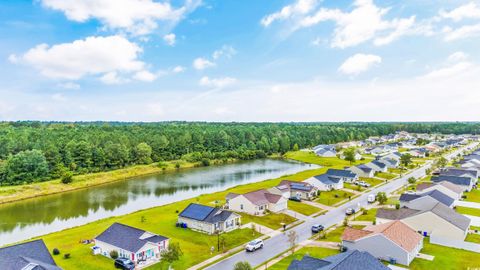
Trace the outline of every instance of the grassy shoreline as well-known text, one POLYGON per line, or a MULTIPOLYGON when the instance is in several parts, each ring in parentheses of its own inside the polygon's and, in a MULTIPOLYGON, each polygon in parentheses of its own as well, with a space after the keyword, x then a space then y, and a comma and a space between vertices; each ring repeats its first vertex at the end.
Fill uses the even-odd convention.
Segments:
MULTIPOLYGON (((104 172, 92 173, 74 176, 74 181, 69 184, 64 184, 58 179, 35 183, 22 185, 0 187, 0 204, 5 204, 44 196, 57 194, 106 184, 115 182, 128 180, 135 177, 146 176, 163 172, 166 173, 198 167, 202 167, 200 162, 195 163, 179 160, 174 161, 163 162, 164 166, 159 166, 159 163, 154 163, 147 165, 136 165, 121 169, 104 172), (176 163, 180 163, 180 168, 176 168, 176 163)), ((217 165, 236 162, 239 160, 231 159, 225 163, 219 160, 212 161, 212 164, 217 165)))

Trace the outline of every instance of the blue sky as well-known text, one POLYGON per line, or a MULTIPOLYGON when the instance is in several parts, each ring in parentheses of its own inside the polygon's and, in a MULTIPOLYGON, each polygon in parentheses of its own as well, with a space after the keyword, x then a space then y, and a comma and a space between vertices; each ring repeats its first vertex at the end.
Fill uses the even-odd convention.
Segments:
POLYGON ((146 0, 20 0, 0 2, 0 120, 86 120, 151 121, 179 120, 212 121, 477 121, 480 110, 480 52, 480 1, 439 1, 303 0, 257 1, 249 0, 233 1, 186 0, 182 1, 146 0))

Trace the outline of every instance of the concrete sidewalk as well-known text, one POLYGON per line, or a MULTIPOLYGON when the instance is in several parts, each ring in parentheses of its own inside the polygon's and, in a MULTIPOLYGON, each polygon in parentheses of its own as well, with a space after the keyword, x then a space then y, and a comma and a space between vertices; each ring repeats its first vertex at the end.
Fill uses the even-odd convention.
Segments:
POLYGON ((335 207, 329 206, 312 201, 303 201, 301 202, 318 208, 320 208, 328 211, 334 209, 335 209, 335 207))

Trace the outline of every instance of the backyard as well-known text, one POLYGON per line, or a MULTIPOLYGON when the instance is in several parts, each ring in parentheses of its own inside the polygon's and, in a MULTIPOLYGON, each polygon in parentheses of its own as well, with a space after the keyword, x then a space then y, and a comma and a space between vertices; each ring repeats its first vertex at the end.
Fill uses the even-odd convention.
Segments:
POLYGON ((308 204, 294 201, 289 200, 291 201, 288 201, 288 208, 294 211, 304 215, 309 216, 311 215, 319 212, 323 210, 321 209, 316 207, 308 204))
POLYGON ((466 195, 466 201, 476 202, 480 203, 480 189, 473 189, 469 192, 465 192, 464 195, 466 195))
POLYGON ((442 246, 429 243, 428 239, 424 239, 424 246, 421 251, 422 253, 434 256, 434 260, 432 261, 417 258, 410 264, 409 269, 413 270, 436 269, 454 270, 469 269, 479 269, 480 265, 480 253, 471 252, 469 251, 442 246))
POLYGON ((352 198, 354 194, 346 191, 338 190, 333 190, 335 191, 321 192, 320 194, 316 200, 314 201, 322 204, 331 206, 341 202, 339 201, 348 200, 350 196, 352 198))
POLYGON ((287 225, 295 221, 296 221, 296 219, 288 215, 281 213, 270 213, 264 216, 256 216, 250 215, 243 213, 241 213, 242 219, 242 224, 246 224, 252 222, 268 227, 275 230, 281 228, 283 223, 287 225))

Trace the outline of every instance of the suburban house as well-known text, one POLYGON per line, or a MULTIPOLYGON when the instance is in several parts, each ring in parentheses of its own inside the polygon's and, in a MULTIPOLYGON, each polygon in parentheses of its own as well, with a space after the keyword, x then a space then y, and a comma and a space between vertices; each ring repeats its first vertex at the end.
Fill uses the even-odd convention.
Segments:
POLYGON ((326 174, 320 174, 322 175, 317 175, 304 180, 304 182, 308 183, 313 186, 322 191, 328 191, 332 190, 341 189, 343 188, 343 183, 344 183, 342 178, 326 174))
POLYGON ((398 220, 376 225, 370 225, 362 229, 357 229, 349 227, 346 228, 341 238, 343 246, 350 250, 366 251, 375 257, 386 261, 393 262, 404 265, 409 265, 423 247, 423 237, 403 222, 398 220))
POLYGON ((328 169, 326 173, 328 175, 340 178, 345 182, 348 183, 352 183, 359 180, 359 176, 356 174, 348 170, 334 169, 328 169))
POLYGON ((399 152, 393 152, 382 156, 381 157, 380 159, 394 159, 400 161, 402 154, 399 152))
POLYGON ((0 269, 5 270, 62 270, 56 264, 52 257, 43 240, 42 239, 14 245, 2 248, 0 248, 0 269))
POLYGON ((416 188, 417 194, 421 194, 430 192, 434 190, 437 190, 443 193, 456 200, 460 200, 462 196, 464 189, 460 186, 451 183, 446 181, 441 181, 443 182, 433 183, 422 183, 418 184, 416 188))
POLYGON ((240 215, 230 211, 219 208, 193 203, 191 203, 178 215, 178 224, 187 228, 209 234, 228 232, 239 228, 241 219, 240 215))
POLYGON ((352 251, 348 251, 321 259, 315 258, 305 254, 301 260, 294 259, 290 264, 286 270, 367 270, 391 270, 376 258, 367 252, 358 251, 357 249, 352 251))
POLYGON ((366 164, 361 164, 361 165, 349 167, 347 170, 351 171, 351 172, 356 174, 360 177, 370 178, 375 176, 374 175, 375 171, 371 168, 365 165, 366 164))
POLYGON ((320 148, 316 150, 314 150, 314 151, 317 156, 324 157, 336 157, 337 153, 335 149, 336 148, 320 148))
POLYGON ((476 170, 471 170, 463 168, 448 167, 450 168, 446 168, 440 172, 440 175, 454 176, 461 177, 468 177, 472 178, 474 185, 477 181, 479 176, 478 175, 478 171, 476 170))
POLYGON ((380 158, 379 161, 383 163, 387 166, 387 170, 389 168, 395 168, 399 166, 400 165, 400 161, 398 159, 388 158, 380 158))
POLYGON ((365 164, 365 166, 372 168, 375 172, 387 172, 387 168, 386 164, 377 160, 375 160, 365 164))
POLYGON ((305 182, 299 182, 286 180, 282 180, 280 184, 275 187, 268 189, 268 191, 274 194, 278 194, 283 196, 288 199, 293 197, 298 199, 305 200, 311 200, 315 198, 317 194, 317 188, 310 184, 305 182))
POLYGON ((438 190, 431 190, 433 191, 426 192, 419 194, 411 194, 405 193, 401 195, 399 199, 400 201, 400 207, 406 207, 411 209, 420 210, 426 210, 431 208, 439 202, 450 208, 453 208, 455 202, 455 198, 453 198, 442 192, 438 190))
POLYGON ((378 225, 395 220, 400 220, 415 230, 422 233, 422 235, 427 236, 436 237, 449 240, 462 241, 465 239, 471 220, 463 215, 456 212, 452 209, 446 206, 441 203, 437 203, 436 205, 426 210, 418 210, 406 208, 401 208, 397 210, 383 209, 377 209, 376 220, 378 225))
POLYGON ((226 207, 232 211, 243 212, 247 213, 251 215, 264 215, 268 211, 275 212, 279 212, 283 211, 287 209, 287 204, 288 200, 283 196, 278 194, 274 194, 264 189, 253 191, 248 193, 242 194, 231 193, 227 194, 226 199, 226 207))
POLYGON ((426 156, 426 152, 427 152, 426 150, 424 151, 419 148, 415 148, 417 149, 412 149, 407 152, 409 154, 413 157, 417 157, 421 158, 426 156))
POLYGON ((452 176, 450 175, 439 175, 437 176, 432 176, 431 179, 432 182, 437 183, 445 181, 456 185, 461 187, 464 191, 470 191, 473 187, 474 183, 471 177, 452 176))
POLYGON ((130 226, 118 223, 114 223, 94 239, 96 245, 92 248, 95 254, 101 254, 107 257, 110 257, 111 252, 116 251, 119 257, 131 259, 136 264, 142 264, 146 265, 158 262, 160 259, 160 255, 161 251, 168 248, 169 239, 166 237, 152 233, 130 226))

